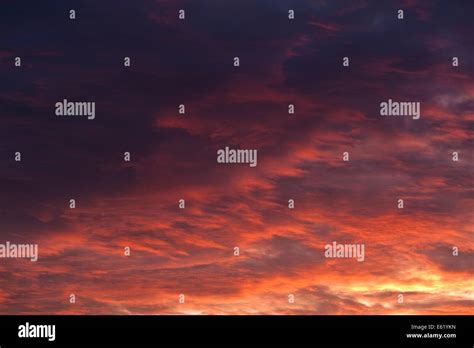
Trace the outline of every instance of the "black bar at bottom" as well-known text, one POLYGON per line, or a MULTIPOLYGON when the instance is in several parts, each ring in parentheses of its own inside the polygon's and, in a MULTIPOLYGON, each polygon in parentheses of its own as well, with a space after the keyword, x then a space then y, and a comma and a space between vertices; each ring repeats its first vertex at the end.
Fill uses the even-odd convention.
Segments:
POLYGON ((474 347, 474 316, 0 316, 0 347, 39 347, 120 346, 134 347, 148 345, 157 347, 161 346, 178 345, 194 346, 199 345, 215 345, 224 346, 231 345, 246 346, 250 344, 293 347, 306 345, 314 347, 347 346, 415 346, 474 347), (22 335, 32 336, 39 335, 46 337, 18 337, 22 335), (52 327, 43 325, 54 325, 54 342, 52 335, 52 327))

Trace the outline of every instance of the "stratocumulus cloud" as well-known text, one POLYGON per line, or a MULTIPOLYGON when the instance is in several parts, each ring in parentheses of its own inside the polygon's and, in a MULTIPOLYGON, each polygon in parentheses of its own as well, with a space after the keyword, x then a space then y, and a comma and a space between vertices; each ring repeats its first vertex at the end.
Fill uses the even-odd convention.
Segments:
POLYGON ((346 1, 239 1, 131 1, 77 1, 79 20, 72 24, 63 18, 70 8, 48 0, 24 10, 21 3, 11 3, 1 12, 0 31, 5 39, 0 50, 0 103, 2 107, 0 122, 0 242, 38 244, 40 256, 37 262, 0 258, 0 314, 472 314, 473 302, 473 262, 472 123, 474 119, 474 68, 471 55, 473 24, 467 10, 460 14, 446 1, 422 2, 346 1), (96 102, 94 120, 54 116, 54 104, 65 99, 96 102), (380 117, 379 104, 389 99, 421 102, 421 118, 380 117), (222 164, 216 161, 216 151, 227 148, 258 150, 258 166, 222 164), (350 258, 325 258, 325 245, 335 243, 365 245, 363 263, 350 258), (12 65, 15 56, 22 56, 21 72, 12 65), (396 20, 397 8, 405 8, 405 21, 396 20), (185 7, 187 20, 179 22, 177 12, 185 7), (287 9, 295 8, 295 21, 288 21, 287 9), (131 56, 131 67, 123 68, 123 56, 131 56), (454 70, 451 57, 459 56, 460 66, 454 70), (16 151, 22 154, 21 163, 12 160, 16 151), (238 70, 232 64, 235 56, 241 58, 238 70), (178 295, 186 294, 186 304, 179 304, 178 295), (342 66, 344 56, 350 57, 350 67, 342 66), (186 114, 179 114, 179 104, 186 104, 186 114), (295 114, 288 115, 288 104, 295 105, 295 114), (123 152, 130 152, 131 161, 123 161, 123 152), (76 304, 69 303, 69 294, 76 294, 76 304), (452 161, 452 152, 459 152, 459 161, 452 161), (130 257, 123 254, 125 246, 131 249, 130 257), (180 210, 179 199, 185 199, 185 208, 180 210), (78 205, 70 210, 71 197, 78 205), (401 197, 405 207, 396 207, 401 197))

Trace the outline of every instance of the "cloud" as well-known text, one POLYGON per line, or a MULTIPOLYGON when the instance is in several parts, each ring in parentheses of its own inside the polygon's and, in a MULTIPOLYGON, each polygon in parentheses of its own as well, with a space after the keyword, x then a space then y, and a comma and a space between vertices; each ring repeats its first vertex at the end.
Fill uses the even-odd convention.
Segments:
POLYGON ((138 4, 127 1, 77 2, 78 20, 67 20, 67 9, 50 0, 24 11, 12 3, 1 16, 0 31, 9 33, 0 56, 3 72, 1 91, 0 145, 0 240, 39 243, 39 262, 0 259, 0 312, 12 314, 463 314, 472 312, 472 178, 473 62, 469 55, 472 20, 460 7, 439 2, 406 1, 394 4, 378 1, 277 1, 149 1, 138 4), (54 115, 54 103, 63 99, 96 101, 96 120, 62 119, 54 115), (379 117, 379 104, 388 99, 421 101, 421 120, 379 117), (258 149, 258 166, 219 165, 215 151, 226 146, 258 149), (325 243, 365 243, 365 261, 323 258, 325 243), (12 56, 22 56, 22 69, 12 66, 12 56), (405 21, 395 19, 398 6, 405 8, 405 21), (186 8, 186 21, 177 19, 177 10, 186 8), (231 65, 235 56, 242 58, 239 69, 231 65), (452 56, 460 57, 460 67, 452 67, 452 56), (13 161, 15 151, 22 152, 22 162, 13 161), (178 304, 178 294, 186 294, 186 304, 178 304), (288 21, 287 12, 295 9, 295 21, 288 21), (123 67, 125 56, 131 57, 132 67, 123 67), (77 295, 77 304, 68 303, 71 292, 77 295), (288 115, 288 104, 295 104, 295 115, 288 115), (350 57, 350 67, 341 66, 344 56, 350 57), (179 104, 185 104, 186 115, 178 114, 179 104), (77 209, 69 209, 70 198, 76 199, 77 209), (459 257, 452 256, 452 246, 459 246, 459 257), (179 199, 186 199, 186 209, 178 208, 179 199), (399 198, 404 199, 405 209, 396 208, 399 198), (397 294, 404 294, 405 304, 397 303, 397 294), (131 152, 131 162, 124 162, 125 151, 131 152), (459 152, 459 162, 452 161, 452 152, 459 152), (288 303, 288 294, 295 294, 295 304, 288 303), (349 152, 350 161, 342 161, 343 152, 349 152), (124 247, 131 247, 131 256, 124 256, 124 247), (295 201, 295 209, 288 208, 289 198, 295 201), (240 256, 234 256, 234 247, 240 247, 240 256))

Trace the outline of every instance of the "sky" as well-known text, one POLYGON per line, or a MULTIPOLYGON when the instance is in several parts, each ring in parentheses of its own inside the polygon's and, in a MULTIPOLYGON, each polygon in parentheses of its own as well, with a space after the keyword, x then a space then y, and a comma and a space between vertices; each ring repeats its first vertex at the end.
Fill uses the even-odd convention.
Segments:
POLYGON ((0 1, 0 242, 38 244, 39 260, 0 258, 0 314, 337 314, 472 314, 474 310, 473 170, 474 88, 474 2, 466 1, 167 0, 163 1, 0 1), (96 119, 56 116, 55 104, 64 100, 96 102, 96 119), (217 163, 216 152, 226 147, 258 150, 258 165, 217 163), (388 100, 421 102, 421 117, 380 116, 380 103, 388 100), (365 245, 365 260, 325 257, 325 246, 332 243, 365 245), (185 9, 185 20, 178 19, 178 10, 185 9), (185 105, 186 115, 178 114, 179 104, 185 105), (76 20, 69 19, 69 10, 76 10, 76 20), (295 105, 295 114, 288 114, 288 104, 295 105), (21 162, 14 161, 14 152, 21 152, 21 162), (288 10, 295 10, 295 19, 288 19, 288 10), (21 68, 14 65, 15 57, 21 57, 21 68), (185 199, 185 209, 179 209, 178 200, 185 199), (76 199, 76 209, 70 209, 70 199, 76 199), (130 57, 131 66, 124 66, 124 57, 130 57), (349 57, 350 66, 343 66, 343 57, 349 57), (131 161, 124 161, 124 152, 130 152, 131 161), (404 19, 398 19, 398 9, 404 10, 404 19), (234 66, 234 57, 239 57, 241 66, 234 66), (453 66, 452 57, 458 57, 459 66, 453 66))

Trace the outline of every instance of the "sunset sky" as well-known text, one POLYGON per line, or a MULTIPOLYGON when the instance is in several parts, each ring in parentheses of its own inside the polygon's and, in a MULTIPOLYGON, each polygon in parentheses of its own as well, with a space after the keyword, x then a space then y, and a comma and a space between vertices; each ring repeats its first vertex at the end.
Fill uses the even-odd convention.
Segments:
POLYGON ((324 1, 308 0, 24 1, 2 0, 0 14, 0 243, 38 243, 39 260, 0 258, 0 314, 472 314, 474 310, 474 233, 473 174, 474 87, 474 1, 324 1), (96 102, 96 119, 55 116, 55 103, 62 100, 96 102), (380 103, 389 99, 421 102, 421 118, 380 116, 380 103), (258 150, 258 165, 216 163, 216 152, 226 147, 258 150), (365 245, 365 260, 325 258, 325 245, 333 242, 365 245), (288 104, 295 104, 295 115, 288 115, 288 104), (186 115, 177 113, 180 103, 186 106, 186 115), (21 163, 13 160, 16 151, 22 152, 21 163), (76 9, 76 20, 69 19, 69 9, 76 9), (178 10, 185 9, 185 20, 178 20, 178 10), (404 9, 404 20, 397 19, 397 10, 404 9), (15 57, 21 57, 22 67, 14 67, 15 57), (131 57, 131 67, 124 67, 124 57, 131 57), (76 209, 69 209, 69 199, 76 199, 76 209), (187 208, 179 209, 178 200, 185 199, 187 208), (288 20, 289 9, 295 10, 295 20, 288 20), (452 57, 459 57, 459 67, 452 66, 452 57), (124 162, 124 152, 131 153, 131 162, 124 162), (288 209, 288 199, 295 200, 295 209, 288 209), (233 67, 234 57, 240 57, 240 67, 233 67), (398 199, 404 199, 404 209, 397 209, 398 199), (459 152, 459 161, 452 161, 452 152, 459 152), (124 247, 131 247, 131 256, 124 256, 124 247), (185 294, 185 304, 178 303, 178 295, 185 294), (342 65, 345 56, 350 58, 349 68, 342 65), (349 152, 350 161, 343 161, 343 152, 349 152), (69 294, 75 294, 77 303, 70 303, 69 294), (295 302, 289 304, 287 295, 294 294, 295 302), (404 303, 397 303, 398 294, 404 295, 404 303), (234 247, 240 247, 240 256, 234 256, 234 247), (459 248, 459 256, 453 256, 453 247, 459 248))

